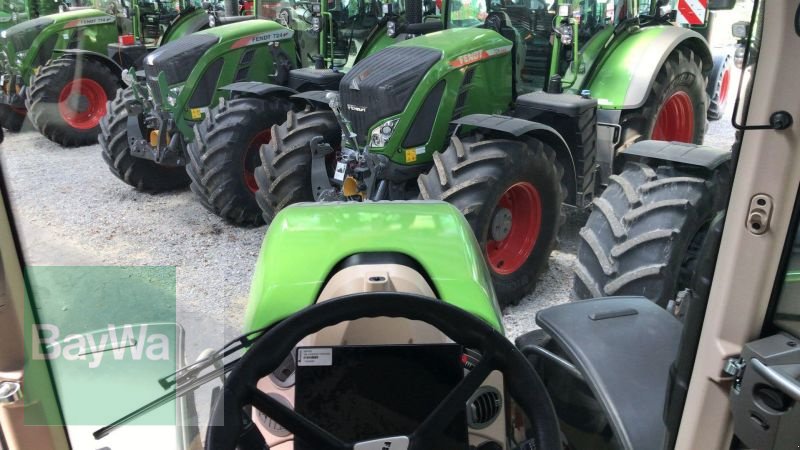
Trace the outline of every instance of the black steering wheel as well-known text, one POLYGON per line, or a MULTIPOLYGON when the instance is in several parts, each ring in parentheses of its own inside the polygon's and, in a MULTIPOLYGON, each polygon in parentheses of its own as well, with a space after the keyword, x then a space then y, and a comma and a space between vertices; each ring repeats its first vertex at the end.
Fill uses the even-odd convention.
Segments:
POLYGON ((466 406, 469 399, 493 370, 503 372, 506 389, 530 421, 537 450, 561 449, 559 427, 554 409, 543 382, 521 352, 504 336, 476 316, 442 301, 414 295, 397 293, 364 293, 343 297, 311 306, 282 321, 258 338, 229 374, 213 411, 210 423, 223 425, 209 425, 205 445, 205 450, 234 450, 245 427, 242 415, 243 407, 251 405, 317 450, 348 450, 364 448, 364 443, 345 442, 256 388, 258 380, 275 371, 301 339, 326 327, 362 318, 393 317, 425 322, 437 328, 456 343, 480 352, 481 359, 408 438, 407 450, 429 450, 434 439, 466 406))

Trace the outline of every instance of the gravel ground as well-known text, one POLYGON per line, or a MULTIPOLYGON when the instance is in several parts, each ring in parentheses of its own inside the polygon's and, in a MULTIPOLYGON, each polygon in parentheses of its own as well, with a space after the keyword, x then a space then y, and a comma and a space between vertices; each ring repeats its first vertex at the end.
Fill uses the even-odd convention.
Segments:
MULTIPOLYGON (((177 267, 177 307, 179 319, 187 327, 191 350, 219 345, 225 334, 229 335, 239 328, 247 298, 251 275, 266 227, 246 229, 233 227, 206 211, 196 200, 190 191, 153 195, 139 193, 111 175, 102 159, 98 145, 64 150, 33 131, 8 135, 0 153, 28 263, 32 265, 164 265, 177 267)), ((511 338, 535 327, 534 316, 538 309, 569 300, 578 230, 587 217, 584 212, 570 210, 560 236, 560 246, 552 255, 548 272, 543 275, 535 291, 518 304, 504 311, 505 324, 511 338)), ((735 136, 728 117, 710 124, 706 141, 708 145, 729 148, 735 136)))

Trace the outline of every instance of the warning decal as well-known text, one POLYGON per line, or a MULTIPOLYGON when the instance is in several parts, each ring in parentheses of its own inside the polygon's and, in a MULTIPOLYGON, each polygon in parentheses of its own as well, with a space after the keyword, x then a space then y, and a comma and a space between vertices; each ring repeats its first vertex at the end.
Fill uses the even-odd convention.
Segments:
POLYGON ((678 0, 678 21, 681 24, 696 25, 702 25, 705 21, 708 0, 678 0))

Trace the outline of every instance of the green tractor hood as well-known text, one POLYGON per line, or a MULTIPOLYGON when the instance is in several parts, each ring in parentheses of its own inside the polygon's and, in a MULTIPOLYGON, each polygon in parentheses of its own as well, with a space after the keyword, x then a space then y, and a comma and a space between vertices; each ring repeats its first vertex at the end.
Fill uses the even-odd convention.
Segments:
POLYGON ((259 19, 254 19, 216 27, 201 31, 200 33, 213 35, 219 37, 219 47, 226 49, 237 48, 266 41, 276 41, 288 39, 293 36, 294 31, 284 27, 274 21, 259 19))
POLYGON ((9 61, 12 65, 17 61, 21 62, 25 52, 32 48, 36 42, 43 43, 52 41, 58 38, 58 33, 63 30, 81 27, 88 27, 96 25, 112 24, 116 21, 115 17, 98 10, 90 9, 83 9, 45 16, 18 24, 5 30, 4 34, 7 44, 6 50, 9 57, 9 61))
POLYGON ((512 81, 512 42, 495 31, 479 28, 460 28, 440 31, 392 45, 362 60, 349 71, 340 84, 342 113, 352 125, 359 146, 370 145, 370 152, 383 154, 398 164, 424 164, 430 162, 433 153, 426 148, 440 148, 445 142, 450 114, 456 107, 457 92, 469 83, 469 101, 458 106, 464 116, 477 107, 483 112, 502 113, 511 105, 512 81), (373 141, 375 130, 381 129, 397 120, 390 138, 381 144, 373 141), (419 123, 415 118, 422 117, 423 109, 429 110, 439 104, 438 113, 419 123), (429 97, 433 99, 430 106, 422 108, 429 97), (436 122, 434 126, 430 126, 431 118, 436 122))
POLYGON ((453 206, 444 202, 370 202, 364 203, 300 204, 282 210, 268 228, 254 273, 244 327, 248 331, 270 325, 314 303, 329 276, 339 262, 352 255, 384 252, 405 254, 417 261, 432 282, 439 298, 481 318, 498 330, 502 330, 501 315, 481 251, 469 226, 461 213, 453 206))

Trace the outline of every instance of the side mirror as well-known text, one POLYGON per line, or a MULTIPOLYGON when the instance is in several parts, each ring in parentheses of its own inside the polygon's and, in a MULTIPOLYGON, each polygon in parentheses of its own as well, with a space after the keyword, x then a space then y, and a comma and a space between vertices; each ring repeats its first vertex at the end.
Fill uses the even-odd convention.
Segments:
POLYGON ((708 10, 729 10, 734 8, 737 0, 708 0, 708 10))
POLYGON ((750 23, 746 21, 741 21, 733 23, 731 28, 732 34, 734 38, 741 39, 746 39, 749 35, 749 31, 750 23))

